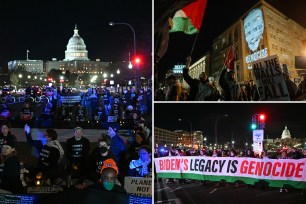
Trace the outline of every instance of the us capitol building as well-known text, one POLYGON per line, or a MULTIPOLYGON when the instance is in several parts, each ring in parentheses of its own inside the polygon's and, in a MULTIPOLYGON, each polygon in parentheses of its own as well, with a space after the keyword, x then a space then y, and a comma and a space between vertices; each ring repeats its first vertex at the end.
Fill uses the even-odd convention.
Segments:
MULTIPOLYGON (((281 147, 283 145, 287 146, 288 147, 304 147, 305 144, 303 144, 303 139, 300 139, 292 138, 291 134, 286 124, 284 131, 283 129, 280 139, 279 138, 273 139, 266 139, 265 142, 268 147, 272 146, 281 147)), ((304 142, 306 142, 305 140, 304 142)))
POLYGON ((61 60, 54 58, 50 61, 36 60, 16 60, 8 62, 8 70, 12 71, 20 67, 27 71, 32 73, 43 74, 47 74, 51 69, 55 69, 60 70, 64 73, 68 70, 72 73, 76 73, 80 75, 85 73, 94 74, 101 74, 110 66, 111 62, 102 62, 98 59, 95 61, 91 61, 88 57, 88 51, 86 50, 86 46, 81 36, 79 35, 77 26, 76 24, 74 31, 74 35, 70 38, 66 47, 65 55, 65 59, 61 60))

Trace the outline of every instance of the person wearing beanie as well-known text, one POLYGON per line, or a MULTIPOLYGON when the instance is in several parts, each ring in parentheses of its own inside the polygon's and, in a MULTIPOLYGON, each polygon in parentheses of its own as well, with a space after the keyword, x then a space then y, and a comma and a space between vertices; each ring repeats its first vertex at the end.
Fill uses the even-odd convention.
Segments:
POLYGON ((101 169, 101 182, 98 184, 93 185, 88 188, 84 190, 84 198, 83 203, 95 203, 99 200, 103 200, 103 203, 110 204, 125 204, 129 203, 129 196, 126 191, 123 187, 116 184, 118 172, 118 168, 115 161, 112 159, 108 159, 106 160, 105 160, 101 169))
POLYGON ((60 171, 60 162, 64 157, 64 151, 61 145, 57 139, 57 132, 53 129, 46 129, 44 135, 44 139, 40 140, 33 140, 31 135, 30 126, 25 125, 24 129, 26 133, 27 144, 28 143, 34 147, 35 147, 38 152, 38 163, 36 167, 28 167, 29 171, 28 176, 33 180, 38 177, 42 177, 45 181, 50 179, 51 184, 55 183, 55 180, 59 177, 60 171))
POLYGON ((0 191, 1 193, 1 189, 15 194, 19 194, 23 193, 23 187, 22 183, 20 179, 20 163, 18 159, 17 158, 17 153, 15 149, 15 140, 11 138, 10 138, 6 140, 5 140, 1 150, 1 154, 0 175, 0 191))
POLYGON ((100 173, 99 182, 89 186, 87 188, 81 189, 71 188, 61 193, 56 196, 55 203, 60 204, 72 203, 89 204, 94 204, 98 203, 109 204, 126 204, 130 203, 129 200, 130 196, 123 187, 117 184, 118 168, 115 161, 112 158, 105 160, 101 168, 100 173))
POLYGON ((1 125, 0 141, 0 149, 1 149, 4 142, 9 139, 10 141, 10 139, 15 141, 16 143, 17 141, 17 140, 16 136, 11 134, 11 128, 10 123, 6 122, 3 122, 1 125))

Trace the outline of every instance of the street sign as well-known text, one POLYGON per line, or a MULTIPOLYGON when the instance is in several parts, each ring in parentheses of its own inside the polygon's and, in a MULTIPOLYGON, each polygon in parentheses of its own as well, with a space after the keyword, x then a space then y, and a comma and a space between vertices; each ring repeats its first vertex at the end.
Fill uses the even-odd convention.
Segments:
POLYGON ((257 142, 265 140, 264 139, 264 130, 260 129, 256 130, 253 130, 253 142, 257 142))

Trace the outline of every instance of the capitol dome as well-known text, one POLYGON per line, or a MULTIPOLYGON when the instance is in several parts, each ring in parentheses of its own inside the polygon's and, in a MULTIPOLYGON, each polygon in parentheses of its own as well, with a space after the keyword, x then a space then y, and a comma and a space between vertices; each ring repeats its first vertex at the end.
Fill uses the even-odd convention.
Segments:
POLYGON ((67 45, 67 49, 65 52, 65 57, 64 61, 81 60, 89 60, 88 57, 88 51, 86 50, 86 46, 83 39, 79 36, 77 26, 75 26, 74 33, 74 34, 69 40, 67 45))
POLYGON ((289 129, 288 131, 287 126, 285 126, 285 128, 282 133, 281 139, 291 139, 291 135, 289 129))

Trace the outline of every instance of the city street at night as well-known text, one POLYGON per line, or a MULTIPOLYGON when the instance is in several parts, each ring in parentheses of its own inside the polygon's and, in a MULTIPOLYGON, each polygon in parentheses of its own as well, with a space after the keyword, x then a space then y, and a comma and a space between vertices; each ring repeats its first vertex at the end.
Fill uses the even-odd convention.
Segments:
POLYGON ((280 193, 278 188, 271 188, 261 189, 260 186, 256 186, 253 188, 249 188, 247 185, 243 184, 236 188, 235 185, 215 187, 215 182, 208 182, 203 187, 201 181, 192 180, 188 180, 185 184, 179 184, 178 181, 170 184, 166 184, 166 179, 161 179, 163 180, 155 183, 154 196, 156 204, 160 204, 169 203, 174 204, 187 203, 191 204, 200 203, 212 203, 216 204, 223 203, 249 203, 247 204, 255 203, 284 204, 301 203, 301 204, 305 202, 305 191, 304 193, 300 190, 293 190, 288 193, 280 193))
POLYGON ((305 125, 305 112, 304 103, 220 103, 164 104, 155 104, 154 127, 155 165, 156 175, 155 173, 154 203, 253 203, 305 203, 305 197, 306 154, 305 125))

